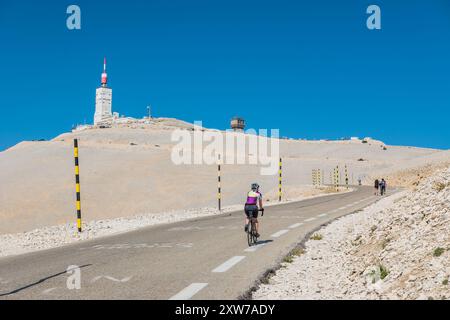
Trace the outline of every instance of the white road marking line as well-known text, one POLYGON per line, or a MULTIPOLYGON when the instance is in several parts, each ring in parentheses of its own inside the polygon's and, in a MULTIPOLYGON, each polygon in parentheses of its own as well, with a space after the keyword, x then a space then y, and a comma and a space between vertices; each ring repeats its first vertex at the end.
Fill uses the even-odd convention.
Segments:
POLYGON ((294 229, 299 227, 303 225, 303 223, 298 223, 294 224, 288 227, 290 229, 294 229))
POLYGON ((337 210, 342 210, 346 209, 346 206, 342 207, 337 210))
POLYGON ((338 211, 339 211, 339 209, 335 209, 331 211, 330 212, 330 213, 334 213, 338 211))
POLYGON ((113 277, 109 276, 96 276, 98 277, 94 277, 91 281, 91 283, 94 283, 101 279, 106 279, 115 282, 119 282, 124 283, 129 281, 133 278, 132 276, 124 278, 125 279, 117 279, 113 277))
POLYGON ((213 230, 217 230, 215 229, 222 230, 236 230, 241 227, 235 226, 211 226, 207 227, 176 227, 168 229, 168 231, 172 232, 173 231, 194 231, 213 230))
POLYGON ((263 247, 267 244, 265 243, 263 244, 261 244, 250 247, 244 250, 244 252, 254 252, 263 247))
POLYGON ((191 298, 200 291, 205 288, 208 284, 209 283, 193 283, 169 299, 170 300, 188 300, 191 298))
POLYGON ((329 214, 325 213, 323 214, 318 215, 318 217, 325 217, 329 214))
POLYGON ((234 257, 233 257, 221 265, 216 268, 211 272, 216 273, 222 273, 227 271, 233 267, 235 265, 247 257, 243 256, 236 256, 234 257))
POLYGON ((277 233, 271 235, 272 238, 278 238, 285 234, 289 232, 289 230, 283 230, 276 232, 277 233))
POLYGON ((306 219, 305 222, 310 222, 316 220, 316 218, 308 218, 310 219, 306 219))

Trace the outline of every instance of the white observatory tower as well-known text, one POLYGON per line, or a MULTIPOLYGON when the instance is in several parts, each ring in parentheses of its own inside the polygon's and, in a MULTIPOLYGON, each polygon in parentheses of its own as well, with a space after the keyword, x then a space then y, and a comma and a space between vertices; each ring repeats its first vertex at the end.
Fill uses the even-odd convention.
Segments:
POLYGON ((104 60, 104 69, 102 75, 101 83, 101 87, 96 89, 96 102, 94 120, 94 125, 108 124, 112 124, 112 89, 107 86, 106 57, 104 60))

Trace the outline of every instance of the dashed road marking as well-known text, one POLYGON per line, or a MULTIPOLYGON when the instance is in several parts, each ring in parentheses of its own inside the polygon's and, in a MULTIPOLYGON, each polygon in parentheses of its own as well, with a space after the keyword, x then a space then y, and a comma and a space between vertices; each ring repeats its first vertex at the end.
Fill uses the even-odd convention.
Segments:
POLYGON ((329 214, 326 213, 325 213, 318 215, 318 217, 325 217, 329 214))
POLYGON ((200 227, 196 226, 198 227, 176 227, 168 229, 168 231, 172 232, 173 231, 197 231, 216 230, 236 230, 240 228, 241 227, 235 226, 214 226, 200 227))
POLYGON ((299 227, 303 225, 303 223, 298 223, 294 224, 288 227, 290 229, 294 229, 299 227))
POLYGON ((316 220, 316 218, 308 218, 310 219, 306 219, 305 222, 310 222, 316 220))
POLYGON ((289 230, 282 230, 275 233, 276 234, 271 235, 272 238, 276 238, 280 237, 285 234, 289 232, 289 230))
POLYGON ((176 248, 180 248, 184 249, 193 247, 193 243, 148 243, 130 244, 127 243, 123 244, 115 244, 111 245, 107 244, 103 245, 95 245, 91 247, 83 247, 78 250, 85 250, 89 249, 96 250, 116 250, 139 249, 150 249, 154 248, 157 249, 176 248))
POLYGON ((245 256, 235 256, 230 259, 216 268, 211 272, 216 273, 222 273, 227 271, 244 259, 245 259, 245 256))
POLYGON ((271 219, 278 219, 276 220, 285 219, 297 219, 301 218, 301 216, 295 215, 291 216, 271 216, 266 218, 271 219))
POLYGON ((209 283, 193 283, 169 299, 170 300, 188 300, 191 298, 200 291, 205 288, 208 284, 209 283))
MULTIPOLYGON (((372 199, 372 195, 371 197, 361 199, 352 203, 336 209, 330 211, 327 213, 335 213, 341 210, 344 210, 356 205, 360 203, 365 201, 370 200, 372 199)), ((318 217, 323 217, 323 215, 319 215, 318 217)), ((305 221, 307 221, 306 219, 305 221)))

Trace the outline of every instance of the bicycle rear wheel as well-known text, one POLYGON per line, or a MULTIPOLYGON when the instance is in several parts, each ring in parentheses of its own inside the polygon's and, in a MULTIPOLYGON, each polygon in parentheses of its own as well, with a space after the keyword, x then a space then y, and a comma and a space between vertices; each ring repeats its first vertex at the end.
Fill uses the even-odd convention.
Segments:
POLYGON ((256 245, 258 241, 258 239, 256 235, 257 235, 256 226, 255 224, 254 224, 252 236, 253 236, 253 244, 256 245))
POLYGON ((249 230, 247 235, 248 239, 248 244, 249 246, 253 246, 256 242, 255 239, 256 229, 254 221, 252 220, 250 224, 250 230, 249 230))

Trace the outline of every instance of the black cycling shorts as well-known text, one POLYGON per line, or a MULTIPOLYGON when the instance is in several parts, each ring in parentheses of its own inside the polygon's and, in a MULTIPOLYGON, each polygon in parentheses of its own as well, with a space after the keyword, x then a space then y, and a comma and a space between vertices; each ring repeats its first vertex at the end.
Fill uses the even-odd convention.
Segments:
POLYGON ((245 205, 245 214, 246 214, 248 218, 258 218, 258 206, 256 205, 245 205))

